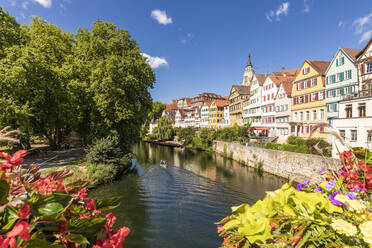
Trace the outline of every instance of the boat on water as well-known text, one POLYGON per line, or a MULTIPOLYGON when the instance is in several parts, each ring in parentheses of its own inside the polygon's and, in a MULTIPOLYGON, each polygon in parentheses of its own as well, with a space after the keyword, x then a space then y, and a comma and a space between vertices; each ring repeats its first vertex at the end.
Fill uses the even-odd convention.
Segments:
POLYGON ((162 160, 160 162, 160 166, 164 168, 165 168, 169 165, 168 164, 166 161, 162 160))

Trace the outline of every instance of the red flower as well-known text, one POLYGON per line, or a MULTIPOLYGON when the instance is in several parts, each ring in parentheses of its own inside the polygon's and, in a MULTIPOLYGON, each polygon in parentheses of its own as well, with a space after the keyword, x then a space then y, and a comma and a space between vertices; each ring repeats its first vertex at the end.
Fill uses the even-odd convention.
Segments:
POLYGON ((107 220, 105 225, 104 228, 105 229, 107 230, 113 226, 116 220, 116 218, 112 212, 110 212, 110 213, 105 216, 105 217, 107 220))
POLYGON ((217 225, 217 232, 218 234, 224 231, 224 230, 223 226, 217 225))
POLYGON ((358 161, 358 165, 361 169, 361 170, 365 172, 369 172, 370 170, 370 166, 363 161, 358 161))
POLYGON ((8 161, 0 165, 1 169, 1 170, 5 171, 12 168, 12 167, 17 166, 24 162, 23 156, 24 157, 25 157, 27 152, 26 150, 20 150, 16 152, 12 156, 6 153, 0 153, 0 158, 4 158, 8 161))
POLYGON ((65 186, 62 184, 63 180, 63 179, 54 180, 50 174, 43 179, 38 180, 34 185, 39 191, 42 195, 49 195, 55 191, 65 191, 65 186))
POLYGON ((25 204, 23 208, 18 211, 17 213, 20 219, 24 219, 27 218, 30 212, 30 206, 27 204, 25 204))
POLYGON ((368 180, 372 180, 372 173, 366 173, 365 176, 366 179, 368 180))
POLYGON ((342 175, 346 181, 355 180, 357 180, 359 177, 358 173, 353 171, 348 171, 350 172, 343 173, 342 175))
POLYGON ((271 221, 270 222, 270 227, 273 228, 277 227, 278 225, 275 223, 271 221))
POLYGON ((95 199, 90 199, 86 205, 85 206, 87 210, 92 211, 95 209, 95 205, 94 202, 95 204, 95 199))
POLYGON ((293 241, 291 245, 293 247, 297 244, 302 237, 304 233, 303 230, 298 236, 294 237, 295 236, 290 237, 290 240, 294 240, 293 241))
POLYGON ((25 221, 21 221, 16 224, 11 231, 10 231, 5 235, 9 238, 13 238, 20 237, 24 240, 26 240, 26 241, 30 239, 30 234, 28 233, 29 227, 30 229, 30 224, 25 221))
POLYGON ((85 214, 81 214, 80 217, 82 219, 90 217, 89 216, 85 214))
POLYGON ((108 236, 105 240, 98 240, 96 245, 93 246, 93 248, 121 248, 123 247, 123 243, 130 232, 130 229, 126 227, 122 227, 108 236))

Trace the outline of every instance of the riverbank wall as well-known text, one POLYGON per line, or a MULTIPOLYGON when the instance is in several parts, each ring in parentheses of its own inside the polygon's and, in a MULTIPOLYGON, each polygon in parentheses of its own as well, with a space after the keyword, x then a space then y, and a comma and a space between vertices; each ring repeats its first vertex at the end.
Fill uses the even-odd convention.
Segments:
POLYGON ((322 176, 318 173, 324 165, 329 164, 333 166, 339 167, 341 164, 340 160, 331 158, 326 158, 326 160, 321 156, 309 154, 305 154, 283 151, 274 150, 242 145, 238 143, 232 143, 220 141, 214 141, 213 147, 214 151, 235 160, 248 166, 253 167, 268 173, 288 179, 292 181, 300 182, 306 178, 311 180, 313 182, 319 182, 322 180, 322 176))

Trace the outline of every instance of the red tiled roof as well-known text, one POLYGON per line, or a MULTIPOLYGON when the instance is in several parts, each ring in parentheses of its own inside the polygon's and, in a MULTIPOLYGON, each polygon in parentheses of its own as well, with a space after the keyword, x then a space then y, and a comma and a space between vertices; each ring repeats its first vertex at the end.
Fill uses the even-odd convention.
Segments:
POLYGON ((215 100, 213 101, 217 107, 222 107, 227 105, 230 103, 226 100, 215 100))
POLYGON ((310 60, 306 60, 310 65, 322 75, 324 75, 330 63, 329 61, 320 61, 310 60))
POLYGON ((341 48, 355 63, 356 61, 356 55, 360 53, 361 50, 359 49, 345 48, 341 48))
POLYGON ((235 88, 238 92, 240 94, 245 95, 250 94, 250 88, 249 86, 237 85, 232 85, 232 88, 235 88))
POLYGON ((290 97, 292 92, 293 84, 293 80, 289 80, 291 81, 286 81, 282 83, 282 87, 283 87, 285 92, 288 97, 290 97))
POLYGON ((267 75, 265 74, 255 74, 256 77, 260 86, 262 86, 264 83, 266 79, 267 75))

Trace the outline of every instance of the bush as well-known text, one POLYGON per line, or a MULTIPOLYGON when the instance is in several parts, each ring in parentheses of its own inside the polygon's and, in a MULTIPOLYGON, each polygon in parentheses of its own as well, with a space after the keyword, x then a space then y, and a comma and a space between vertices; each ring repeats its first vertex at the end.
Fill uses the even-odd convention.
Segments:
POLYGON ((196 133, 196 132, 193 127, 189 127, 185 128, 175 128, 175 132, 177 137, 181 140, 182 140, 184 145, 188 145, 191 144, 196 133))
POLYGON ((106 137, 97 140, 88 148, 86 156, 86 159, 88 163, 97 164, 104 164, 119 163, 124 154, 123 153, 117 144, 117 142, 111 137, 106 137))
POLYGON ((295 136, 291 136, 287 138, 287 143, 291 145, 294 145, 298 147, 297 152, 304 153, 314 154, 319 155, 319 152, 316 150, 315 145, 322 150, 324 156, 331 156, 331 144, 320 138, 310 138, 306 139, 299 137, 295 136))
POLYGON ((266 144, 266 146, 267 149, 277 150, 281 150, 281 144, 275 143, 270 143, 272 142, 266 144))
POLYGON ((92 183, 93 184, 97 185, 110 183, 114 181, 116 176, 118 172, 119 167, 117 165, 113 164, 101 164, 103 163, 95 164, 91 164, 91 163, 87 165, 87 172, 90 179, 92 183))
POLYGON ((282 144, 281 149, 282 151, 297 152, 298 148, 296 145, 288 144, 282 144))

